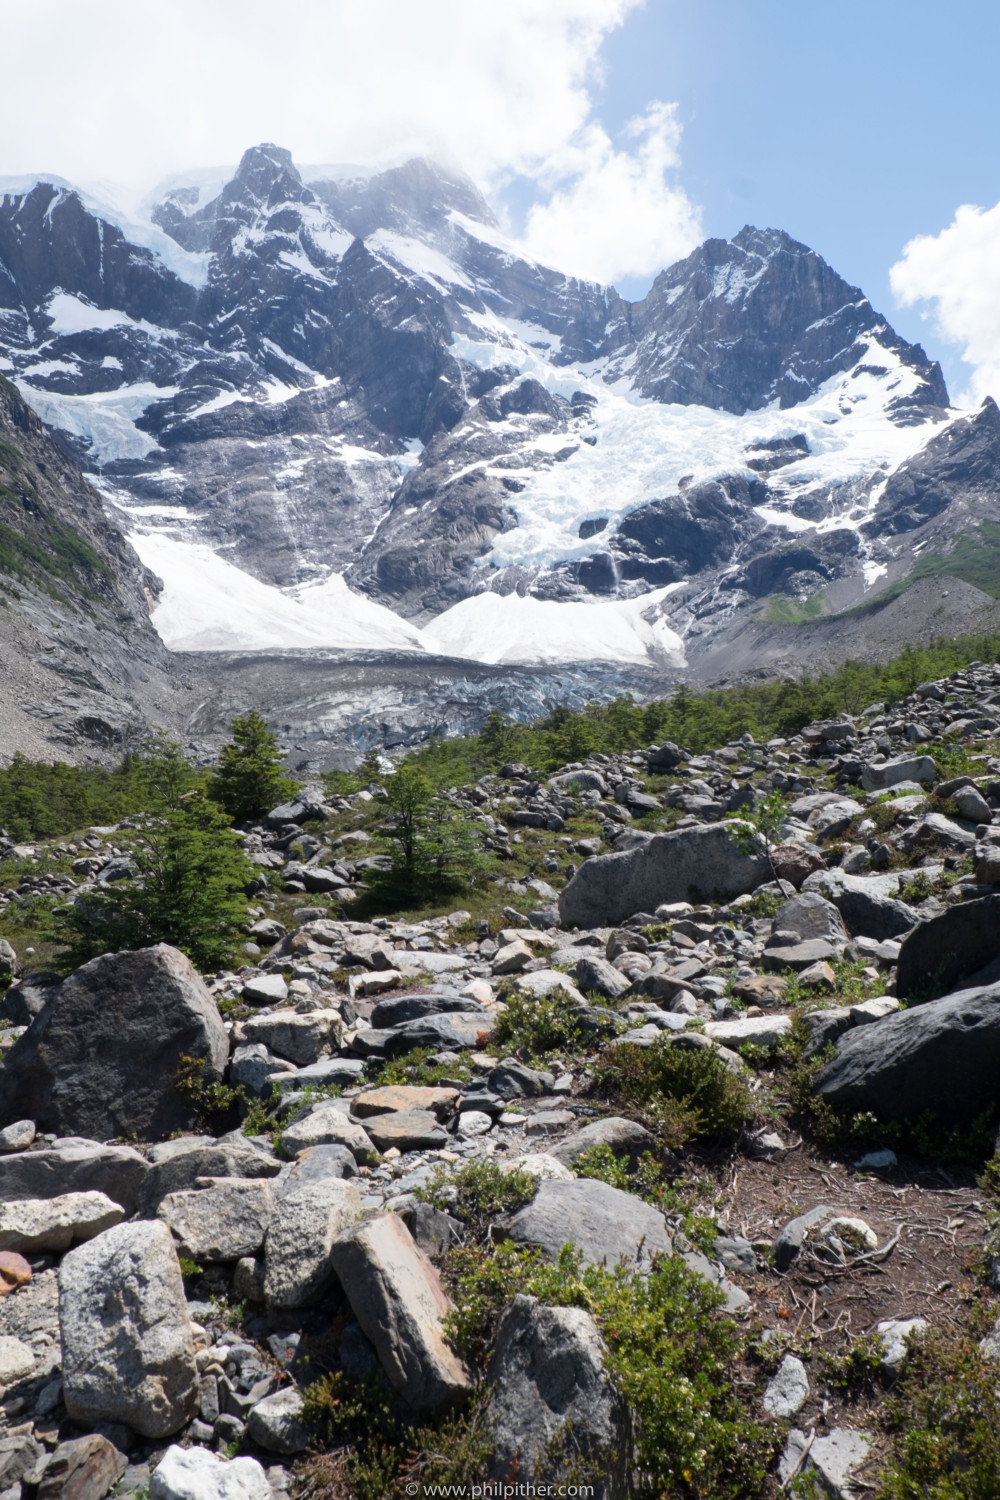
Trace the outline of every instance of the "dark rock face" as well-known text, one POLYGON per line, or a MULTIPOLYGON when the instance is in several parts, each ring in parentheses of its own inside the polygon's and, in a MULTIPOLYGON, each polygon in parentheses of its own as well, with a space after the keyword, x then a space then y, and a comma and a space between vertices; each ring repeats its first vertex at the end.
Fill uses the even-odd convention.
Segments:
POLYGON ((885 1119, 916 1119, 927 1110, 945 1124, 968 1125, 984 1112, 998 1111, 996 1080, 1000 1059, 1000 985, 961 991, 848 1031, 838 1043, 837 1054, 821 1072, 814 1087, 821 1098, 850 1111, 871 1110, 885 1119))
POLYGON ((184 1057, 204 1060, 202 1076, 207 1083, 220 1079, 228 1058, 228 1039, 217 1008, 187 957, 162 943, 150 949, 100 956, 76 971, 57 990, 37 1018, 9 1052, 0 1078, 0 1118, 5 1122, 32 1116, 45 1131, 103 1139, 124 1135, 155 1139, 192 1124, 197 1108, 175 1088, 184 1057))
POLYGON ((918 924, 904 939, 899 953, 896 992, 900 999, 909 1002, 929 1000, 951 992, 961 985, 973 981, 979 973, 1000 958, 1000 896, 989 896, 981 899, 959 903, 938 916, 918 924))
POLYGON ((746 227, 730 242, 712 239, 658 276, 645 300, 630 309, 630 326, 636 343, 626 362, 640 392, 661 401, 699 404, 740 414, 778 400, 783 408, 795 406, 832 376, 855 366, 872 333, 921 373, 923 383, 918 398, 899 405, 898 417, 905 422, 920 405, 947 406, 947 394, 939 367, 928 362, 921 349, 899 341, 859 290, 844 281, 818 255, 783 232, 746 227))
POLYGON ((148 608, 160 585, 139 560, 117 524, 106 515, 98 495, 7 379, 0 376, 0 576, 6 608, 0 610, 0 650, 4 663, 4 751, 40 755, 84 749, 89 754, 118 756, 142 739, 151 709, 168 710, 172 693, 170 658, 149 621, 148 608))
POLYGON ((987 397, 976 415, 952 423, 889 477, 882 496, 865 531, 868 536, 881 536, 915 530, 943 511, 955 500, 1000 499, 1000 411, 992 397, 987 397))

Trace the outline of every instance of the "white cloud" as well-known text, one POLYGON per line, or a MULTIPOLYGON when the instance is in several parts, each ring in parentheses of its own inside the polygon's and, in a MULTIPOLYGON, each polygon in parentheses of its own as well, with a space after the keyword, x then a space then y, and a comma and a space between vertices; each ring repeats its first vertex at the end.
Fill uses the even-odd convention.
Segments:
POLYGON ((904 247, 903 256, 890 270, 891 287, 899 302, 907 307, 922 303, 933 304, 930 313, 941 337, 959 347, 962 359, 972 367, 969 389, 958 398, 959 404, 978 405, 987 394, 1000 399, 1000 204, 988 211, 970 204, 958 208, 953 223, 936 235, 917 236, 904 247))
POLYGON ((0 175, 46 171, 87 184, 103 178, 145 188, 174 171, 236 161, 247 146, 267 139, 288 146, 298 162, 381 162, 424 153, 457 162, 489 189, 521 174, 554 195, 534 210, 530 241, 558 263, 572 250, 592 274, 651 271, 691 246, 697 217, 684 195, 664 178, 677 164, 678 125, 669 105, 652 105, 624 146, 614 145, 592 115, 604 41, 644 0, 508 0, 503 5, 470 4, 468 0, 301 0, 281 8, 266 0, 36 0, 4 6, 4 118, 18 123, 0 139, 0 175))
POLYGON ((536 258, 593 280, 611 281, 624 276, 640 276, 669 264, 688 253, 701 238, 700 216, 681 187, 672 184, 667 174, 679 166, 680 131, 675 105, 654 101, 643 115, 630 121, 625 133, 637 145, 631 150, 617 150, 601 126, 593 122, 583 129, 549 170, 568 167, 569 181, 555 190, 548 201, 532 207, 526 224, 525 243, 536 258))

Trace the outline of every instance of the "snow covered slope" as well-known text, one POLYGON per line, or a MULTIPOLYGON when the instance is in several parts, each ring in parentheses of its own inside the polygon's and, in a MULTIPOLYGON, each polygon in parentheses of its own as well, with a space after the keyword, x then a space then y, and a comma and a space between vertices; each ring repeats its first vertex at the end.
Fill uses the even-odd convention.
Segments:
POLYGON ((660 275, 641 303, 527 260, 468 179, 420 159, 380 173, 345 167, 298 171, 288 152, 270 144, 248 150, 238 168, 172 178, 154 203, 122 211, 59 181, 0 181, 0 365, 86 468, 164 586, 153 620, 172 649, 219 651, 306 647, 444 652, 480 662, 601 660, 678 666, 718 630, 781 595, 823 609, 859 603, 872 585, 898 577, 947 519, 947 507, 902 503, 900 473, 919 489, 941 484, 935 439, 956 424, 939 370, 815 253, 779 231, 745 228, 730 241, 712 240, 660 275))

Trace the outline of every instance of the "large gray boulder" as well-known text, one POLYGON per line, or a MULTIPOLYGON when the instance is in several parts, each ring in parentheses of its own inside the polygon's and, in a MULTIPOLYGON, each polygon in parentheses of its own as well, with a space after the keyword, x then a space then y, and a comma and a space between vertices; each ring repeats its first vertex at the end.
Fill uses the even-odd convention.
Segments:
POLYGON ((262 1247, 275 1204, 275 1193, 267 1180, 223 1179, 207 1179, 207 1186, 168 1194, 159 1205, 157 1216, 168 1225, 180 1254, 199 1262, 233 1262, 245 1256, 255 1255, 262 1247))
POLYGON ((853 876, 835 868, 816 872, 808 876, 801 887, 803 892, 815 892, 827 898, 839 911, 851 935, 871 937, 878 942, 900 937, 908 931, 920 920, 917 912, 899 897, 899 875, 853 876))
POLYGON ((182 953, 162 943, 152 948, 100 956, 80 968, 54 990, 43 1009, 7 1055, 0 1077, 0 1125, 31 1117, 42 1130, 107 1139, 122 1135, 154 1140, 191 1125, 197 1112, 196 1105, 176 1089, 184 1058, 202 1062, 201 1078, 207 1083, 221 1079, 228 1057, 228 1037, 218 1010, 201 977, 182 953))
POLYGON ((150 1169, 146 1160, 130 1147, 105 1145, 84 1139, 69 1139, 42 1150, 0 1157, 0 1201, 51 1198, 74 1192, 102 1192, 130 1214, 135 1210, 142 1184, 150 1169))
POLYGON ((583 1309, 541 1306, 535 1297, 517 1295, 500 1322, 490 1376, 493 1387, 487 1411, 495 1447, 493 1473, 496 1480, 517 1480, 531 1484, 555 1483, 571 1469, 585 1471, 594 1496, 601 1500, 614 1500, 627 1494, 626 1410, 604 1368, 604 1345, 593 1317, 583 1309))
POLYGON ((124 1423, 145 1438, 160 1439, 176 1432, 193 1416, 198 1404, 198 1379, 193 1336, 178 1259, 169 1230, 163 1222, 121 1223, 64 1256, 59 1272, 59 1314, 62 1343, 63 1398, 69 1416, 87 1427, 103 1421, 124 1423))
POLYGON ((731 836, 732 825, 712 823, 654 836, 638 847, 585 860, 559 897, 560 922, 565 927, 590 928, 614 924, 641 910, 654 912, 659 904, 688 900, 691 895, 729 899, 750 891, 771 878, 765 858, 743 854, 731 836))
POLYGON ((138 1192, 138 1214, 146 1219, 155 1217, 162 1202, 167 1196, 195 1188, 200 1179, 264 1179, 276 1177, 282 1171, 282 1162, 247 1142, 243 1143, 229 1142, 205 1146, 197 1144, 164 1158, 150 1168, 138 1192))
POLYGON ((334 1278, 334 1269, 329 1255, 336 1239, 359 1219, 362 1211, 360 1194, 353 1183, 331 1176, 319 1182, 308 1184, 280 1199, 269 1223, 265 1245, 264 1296, 270 1307, 285 1309, 304 1306, 320 1297, 334 1278))
POLYGON ((824 939, 834 944, 846 945, 848 934, 840 911, 833 903, 816 891, 802 891, 782 904, 772 921, 773 932, 794 934, 800 942, 824 939))
POLYGON ((823 1100, 850 1111, 872 1111, 886 1119, 917 1118, 926 1110, 948 1125, 968 1125, 986 1111, 996 1113, 1000 1105, 996 1079, 1000 1076, 1000 984, 961 991, 847 1031, 838 1041, 836 1054, 817 1077, 814 1090, 823 1100))
POLYGON ((875 764, 867 765, 862 772, 861 785, 866 792, 885 790, 906 781, 931 783, 937 778, 937 767, 932 757, 925 755, 917 756, 903 755, 875 764))
MULTIPOLYGON (((1000 960, 1000 894, 950 906, 938 916, 919 923, 903 940, 898 957, 896 993, 901 1000, 922 1001, 948 994, 961 984, 975 983, 979 973, 1000 960)), ((1000 978, 1000 973, 983 975, 980 983, 1000 978)))
POLYGON ((404 1399, 417 1410, 445 1408, 464 1397, 471 1385, 468 1372, 444 1339, 443 1320, 453 1308, 428 1257, 420 1250, 400 1217, 388 1212, 371 1218, 341 1236, 333 1245, 330 1259, 361 1329, 375 1347, 387 1377, 404 1399))
POLYGON ((512 1217, 507 1232, 515 1242, 537 1248, 555 1260, 565 1244, 574 1244, 588 1264, 614 1266, 621 1261, 633 1269, 648 1267, 656 1253, 671 1254, 672 1242, 663 1214, 636 1196, 594 1179, 542 1181, 534 1200, 512 1217))

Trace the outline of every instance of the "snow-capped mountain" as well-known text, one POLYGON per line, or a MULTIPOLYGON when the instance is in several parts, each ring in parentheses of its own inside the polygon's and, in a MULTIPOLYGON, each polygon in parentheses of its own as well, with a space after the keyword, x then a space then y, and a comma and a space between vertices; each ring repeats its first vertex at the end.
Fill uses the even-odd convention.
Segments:
POLYGON ((908 571, 918 553, 993 502, 1000 445, 995 408, 964 419, 951 410, 941 372, 814 252, 780 231, 745 228, 731 241, 710 240, 659 276, 640 303, 525 259, 471 181, 421 159, 371 175, 354 168, 296 168, 288 152, 269 145, 248 150, 235 173, 182 177, 130 219, 57 180, 0 181, 0 367, 82 463, 163 587, 152 618, 169 647, 198 651, 315 647, 430 652, 488 662, 601 660, 681 666, 776 596, 842 610, 908 571))

